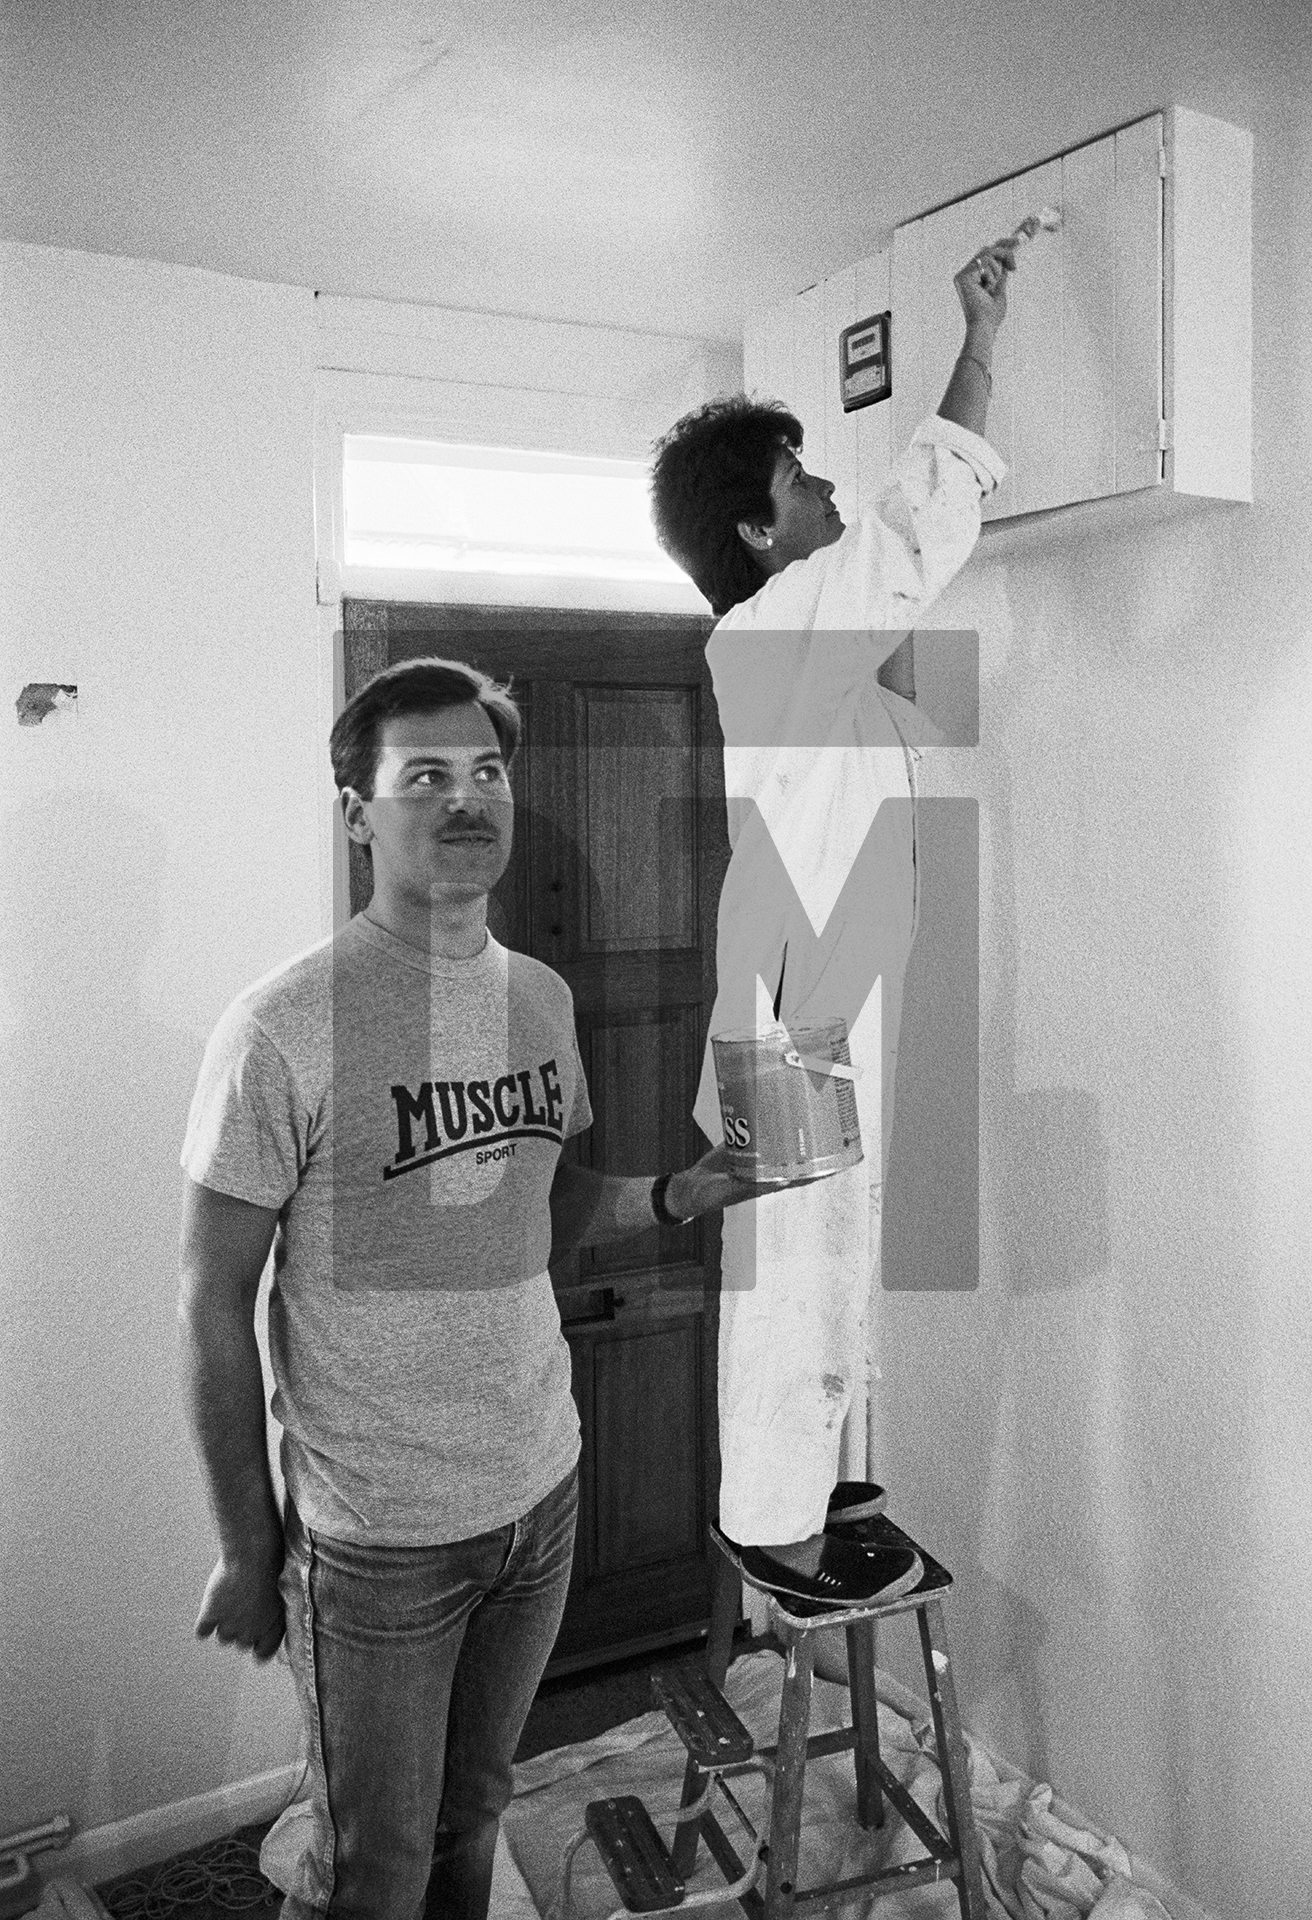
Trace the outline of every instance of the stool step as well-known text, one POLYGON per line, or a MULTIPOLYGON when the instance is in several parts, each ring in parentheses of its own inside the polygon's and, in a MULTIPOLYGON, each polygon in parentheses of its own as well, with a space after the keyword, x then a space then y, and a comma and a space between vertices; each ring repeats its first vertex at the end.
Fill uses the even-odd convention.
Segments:
POLYGON ((754 1753, 753 1737, 699 1664, 690 1664, 658 1671, 652 1675, 653 1693, 658 1705, 664 1710, 696 1766, 703 1772, 748 1761, 754 1753))
POLYGON ((643 1914, 681 1903, 686 1889, 644 1803, 633 1795, 589 1802, 585 1811, 586 1828, 595 1843, 626 1910, 643 1914))

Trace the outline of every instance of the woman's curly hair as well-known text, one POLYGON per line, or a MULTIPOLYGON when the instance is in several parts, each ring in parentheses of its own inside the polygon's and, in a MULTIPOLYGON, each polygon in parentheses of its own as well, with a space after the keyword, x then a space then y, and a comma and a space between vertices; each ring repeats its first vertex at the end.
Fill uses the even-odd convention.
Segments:
POLYGON ((760 589, 766 576, 737 531, 742 520, 772 525, 775 507, 769 490, 779 449, 800 450, 803 432, 798 419, 781 404, 739 394, 710 401, 679 419, 654 445, 650 487, 653 519, 660 544, 691 577, 719 617, 760 589))

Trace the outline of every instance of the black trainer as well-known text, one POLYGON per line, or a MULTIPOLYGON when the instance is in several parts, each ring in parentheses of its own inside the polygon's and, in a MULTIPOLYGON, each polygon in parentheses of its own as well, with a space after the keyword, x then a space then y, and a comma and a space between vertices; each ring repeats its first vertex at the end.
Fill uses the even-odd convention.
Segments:
POLYGON ((890 1545, 879 1549, 854 1544, 828 1533, 817 1534, 789 1549, 797 1561, 792 1565, 759 1545, 735 1548, 743 1571, 751 1580, 780 1594, 843 1608, 895 1600, 919 1585, 925 1569, 914 1548, 890 1545))
POLYGON ((871 1482, 855 1480, 838 1481, 830 1495, 824 1530, 828 1532, 845 1523, 877 1516, 885 1511, 887 1504, 887 1493, 883 1487, 871 1482))

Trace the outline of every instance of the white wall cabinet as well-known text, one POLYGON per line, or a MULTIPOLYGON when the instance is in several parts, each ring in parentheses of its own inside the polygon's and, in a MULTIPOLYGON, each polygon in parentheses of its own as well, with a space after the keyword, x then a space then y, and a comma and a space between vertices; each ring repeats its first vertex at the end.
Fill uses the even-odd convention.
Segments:
POLYGON ((941 398, 962 338, 962 319, 951 275, 978 247, 1048 203, 1061 210, 1062 228, 1025 246, 1009 292, 1009 318, 998 339, 988 434, 1009 466, 1008 477, 985 505, 986 518, 1002 521, 1083 501, 1148 489, 1227 500, 1251 500, 1251 134, 1204 115, 1172 107, 896 228, 891 251, 873 256, 763 314, 745 333, 746 384, 788 400, 803 422, 807 463, 835 480, 843 510, 869 505, 893 457, 941 398), (886 308, 892 309, 892 398, 844 416, 838 391, 838 334, 846 323, 886 308))

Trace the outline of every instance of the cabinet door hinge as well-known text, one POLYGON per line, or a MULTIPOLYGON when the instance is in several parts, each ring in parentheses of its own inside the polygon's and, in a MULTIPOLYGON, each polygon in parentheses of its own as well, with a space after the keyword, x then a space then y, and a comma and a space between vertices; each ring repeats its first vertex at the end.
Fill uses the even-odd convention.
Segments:
POLYGON ((1171 448, 1171 429, 1169 421, 1163 418, 1159 419, 1157 445, 1158 451, 1165 452, 1171 448))
POLYGON ((1159 178, 1164 180, 1167 176, 1167 152, 1165 146, 1163 145, 1159 147, 1158 159, 1159 163, 1159 178))

